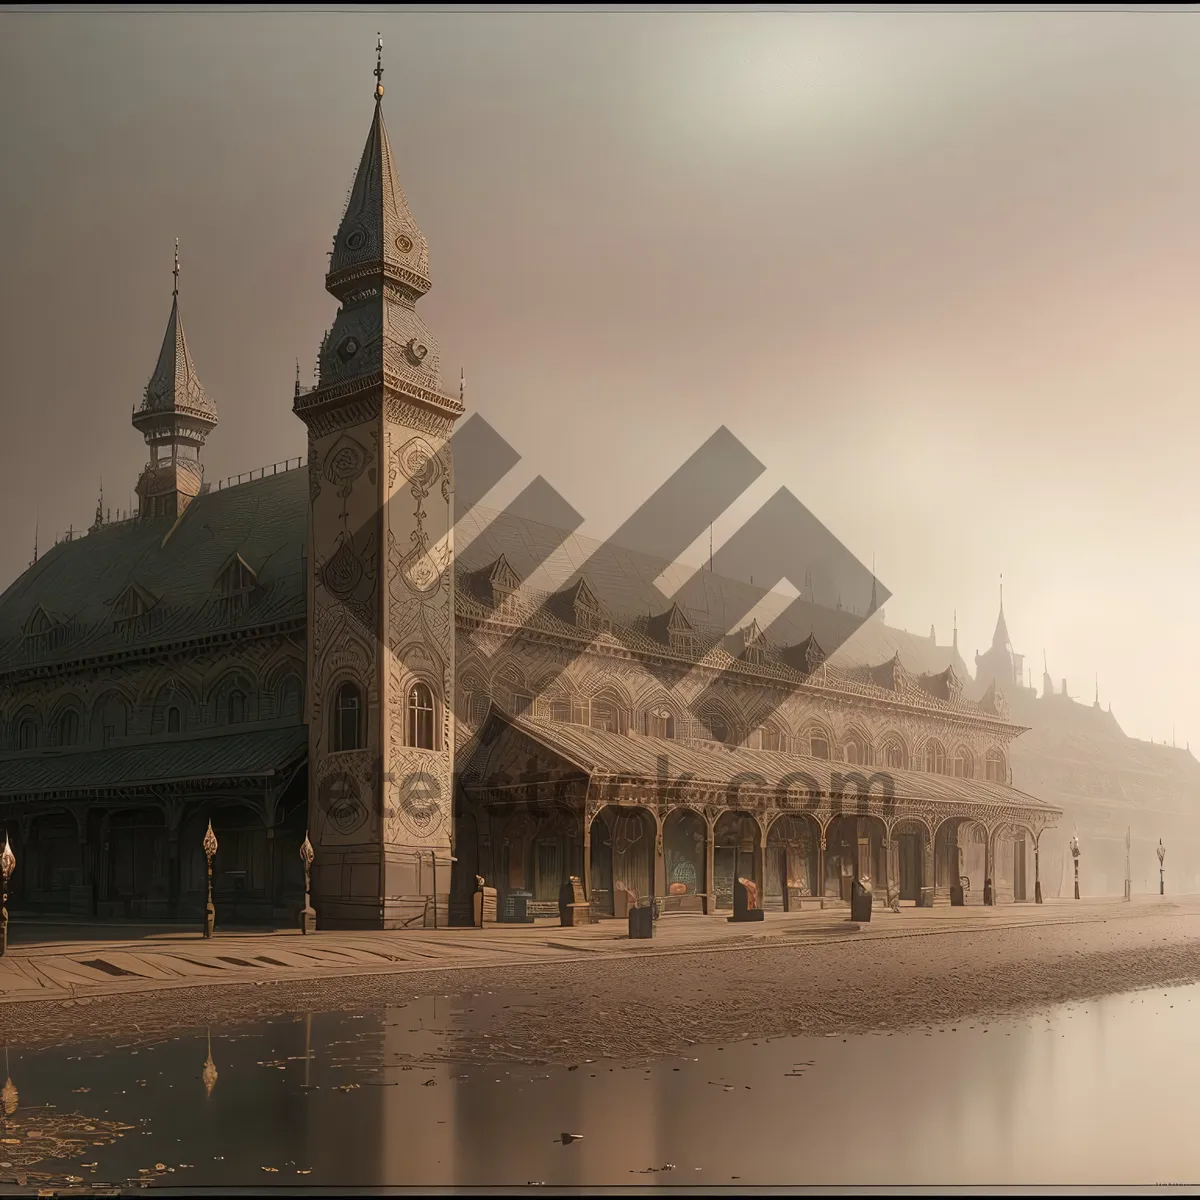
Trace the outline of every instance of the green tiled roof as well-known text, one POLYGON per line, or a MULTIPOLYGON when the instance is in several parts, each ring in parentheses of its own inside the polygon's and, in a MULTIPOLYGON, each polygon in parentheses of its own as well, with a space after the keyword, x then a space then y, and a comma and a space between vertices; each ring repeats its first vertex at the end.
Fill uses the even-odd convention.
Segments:
POLYGON ((27 753, 0 757, 0 796, 97 791, 112 787, 133 787, 191 781, 269 776, 295 763, 307 750, 307 727, 293 726, 288 728, 252 731, 91 751, 27 753))
POLYGON ((307 471, 294 470, 196 497, 173 530, 170 520, 127 521, 55 545, 0 596, 0 671, 43 662, 61 662, 240 627, 256 626, 305 615, 303 561, 307 516, 307 471), (217 590, 218 575, 236 552, 256 573, 259 587, 244 610, 231 613, 217 590), (147 616, 121 629, 114 626, 112 604, 132 585, 158 601, 147 616), (36 639, 25 638, 26 625, 39 604, 63 624, 36 639))

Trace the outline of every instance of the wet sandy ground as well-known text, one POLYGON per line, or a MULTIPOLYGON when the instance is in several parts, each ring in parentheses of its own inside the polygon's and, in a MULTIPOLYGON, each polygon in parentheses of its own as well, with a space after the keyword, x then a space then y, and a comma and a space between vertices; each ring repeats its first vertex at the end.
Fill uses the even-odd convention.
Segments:
POLYGON ((737 952, 704 952, 428 973, 271 983, 107 996, 86 1000, 9 1004, 0 1009, 0 1039, 27 1048, 134 1033, 150 1036, 177 1029, 215 1028, 292 1013, 381 1008, 427 994, 508 993, 509 1004, 492 1008, 477 1027, 455 1034, 446 1052, 461 1059, 571 1064, 588 1057, 650 1058, 677 1053, 688 1045, 758 1037, 920 1027, 971 1015, 1012 1013, 1114 992, 1200 980, 1200 914, 1163 908, 1102 922, 980 930, 816 945, 748 948, 737 952))

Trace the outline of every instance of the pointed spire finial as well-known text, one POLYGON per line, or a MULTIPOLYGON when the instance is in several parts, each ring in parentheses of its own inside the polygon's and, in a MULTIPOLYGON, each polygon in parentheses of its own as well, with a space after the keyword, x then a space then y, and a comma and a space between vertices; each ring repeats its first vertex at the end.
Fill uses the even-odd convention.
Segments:
POLYGON ((377 103, 380 102, 384 94, 384 88, 382 82, 382 78, 384 71, 382 64, 382 53, 383 45, 381 33, 377 33, 377 64, 373 73, 377 81, 374 94, 377 103))
POLYGON ((173 277, 174 281, 173 290, 173 296, 178 297, 178 282, 180 270, 179 261, 179 239, 175 238, 174 258, 173 277))
POLYGON ((35 538, 33 558, 29 566, 35 565, 38 560, 38 545, 40 526, 40 511, 35 510, 35 538))
POLYGON ((295 364, 296 365, 295 382, 295 389, 294 393, 297 399, 300 395, 301 386, 300 381, 300 365, 298 357, 295 364))
POLYGON ((465 368, 460 367, 460 382, 459 397, 460 403, 465 403, 465 368))

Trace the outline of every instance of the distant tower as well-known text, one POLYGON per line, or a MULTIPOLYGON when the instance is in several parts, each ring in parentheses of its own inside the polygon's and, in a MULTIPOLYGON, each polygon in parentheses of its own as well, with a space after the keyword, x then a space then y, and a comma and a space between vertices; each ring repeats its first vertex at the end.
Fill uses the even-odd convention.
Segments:
POLYGON ((1043 698, 1054 695, 1054 687, 1053 682, 1048 672, 1048 668, 1045 649, 1043 652, 1044 665, 1043 680, 1043 698))
POLYGON ((340 306, 320 349, 317 387, 294 395, 293 411, 307 425, 310 491, 308 612, 310 836, 316 852, 312 897, 323 927, 409 928, 437 911, 431 900, 450 892, 452 853, 454 628, 452 427, 463 406, 441 383, 437 346, 417 308, 430 286, 427 245, 394 174, 392 152, 383 118, 382 45, 379 41, 371 125, 328 264, 325 286, 340 306))
POLYGON ((993 682, 1005 690, 1019 688, 1023 669, 1023 656, 1014 653, 1007 627, 1003 604, 1003 584, 1001 575, 1000 592, 1000 607, 991 647, 982 655, 977 653, 975 657, 977 686, 983 690, 993 682))
POLYGON ((133 412, 132 422, 150 447, 150 458, 137 483, 141 519, 177 518, 201 490, 203 475, 199 451, 217 423, 216 408, 199 383, 181 323, 178 300, 179 260, 176 240, 172 307, 158 360, 145 392, 141 406, 133 412))

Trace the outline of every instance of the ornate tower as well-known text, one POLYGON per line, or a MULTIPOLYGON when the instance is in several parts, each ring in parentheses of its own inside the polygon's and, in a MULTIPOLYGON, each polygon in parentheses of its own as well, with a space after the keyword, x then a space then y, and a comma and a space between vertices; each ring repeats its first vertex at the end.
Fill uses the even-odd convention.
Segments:
POLYGON ((179 256, 176 240, 172 308, 156 367, 146 388, 141 406, 133 412, 132 423, 144 436, 151 456, 138 481, 139 512, 142 519, 177 518, 201 490, 203 475, 199 451, 217 422, 215 406, 199 382, 184 334, 178 303, 179 256))
POLYGON ((401 927, 445 922, 452 850, 454 624, 452 463, 448 438, 464 406, 441 388, 437 348, 415 306, 430 288, 427 247, 396 181, 382 109, 382 64, 377 60, 374 115, 342 222, 333 244, 325 286, 341 306, 320 349, 318 385, 308 392, 296 387, 294 410, 308 428, 310 487, 309 565, 310 829, 315 849, 314 902, 322 927, 401 927))

